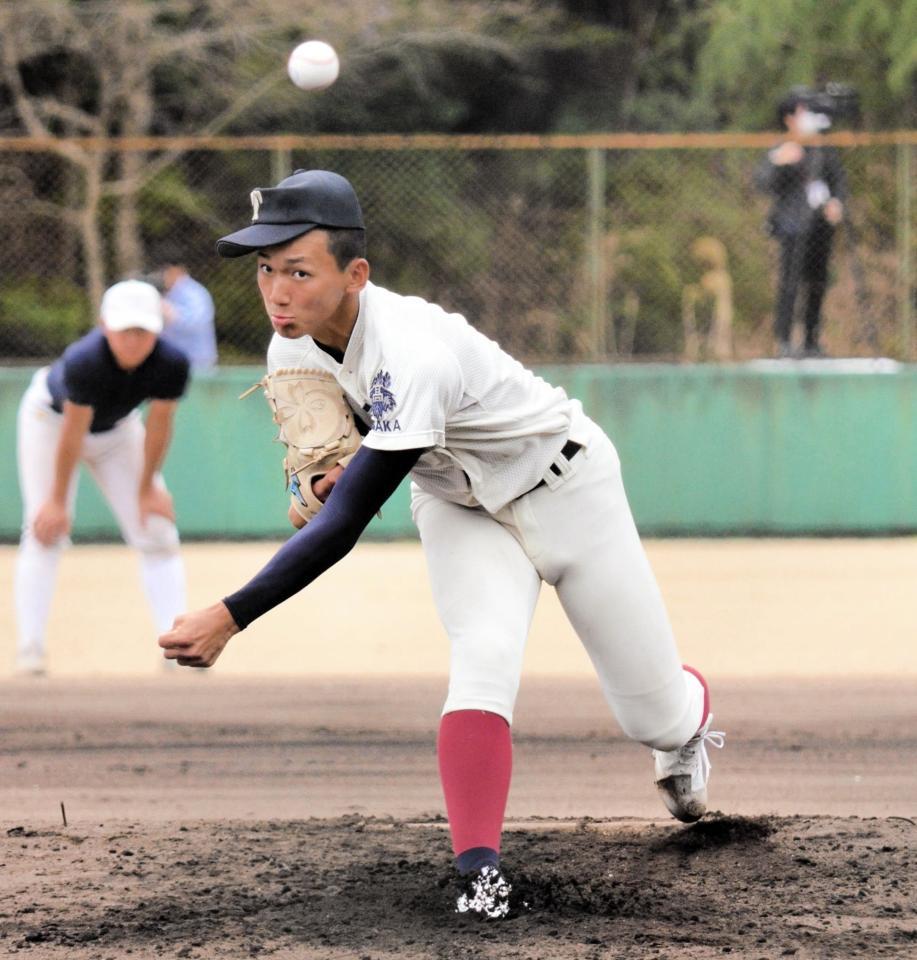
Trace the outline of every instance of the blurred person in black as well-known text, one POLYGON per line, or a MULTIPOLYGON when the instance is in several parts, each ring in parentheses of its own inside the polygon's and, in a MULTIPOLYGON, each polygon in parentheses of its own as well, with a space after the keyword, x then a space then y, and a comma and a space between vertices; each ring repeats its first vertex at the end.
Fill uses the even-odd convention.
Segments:
POLYGON ((837 150, 833 147, 809 143, 803 145, 800 140, 822 133, 831 126, 831 99, 804 87, 797 87, 790 91, 778 104, 778 116, 786 131, 786 137, 765 155, 755 174, 758 187, 774 196, 768 219, 768 229, 781 245, 774 328, 777 357, 793 357, 791 338, 795 308, 800 288, 805 287, 803 357, 824 356, 820 341, 821 309, 828 283, 828 268, 835 228, 845 218, 846 180, 837 150))

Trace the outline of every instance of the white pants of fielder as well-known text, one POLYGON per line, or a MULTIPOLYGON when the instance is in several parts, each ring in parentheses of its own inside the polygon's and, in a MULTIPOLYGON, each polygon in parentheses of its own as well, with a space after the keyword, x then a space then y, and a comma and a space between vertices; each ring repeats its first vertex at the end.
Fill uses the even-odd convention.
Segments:
MULTIPOLYGON (((108 431, 85 436, 80 459, 100 488, 112 510, 125 541, 139 553, 142 581, 158 634, 170 629, 176 615, 185 611, 185 573, 180 553, 178 532, 173 522, 161 516, 152 516, 142 525, 139 513, 138 495, 143 466, 145 430, 139 412, 134 411, 108 431)), ((17 658, 20 663, 39 662, 45 654, 46 630, 61 552, 70 540, 66 537, 47 547, 34 538, 31 521, 52 492, 56 454, 63 418, 51 408, 51 398, 46 386, 47 368, 36 373, 20 404, 17 425, 17 449, 20 490, 23 502, 23 524, 16 564, 14 589, 18 629, 17 658)), ((77 493, 79 470, 75 470, 67 495, 68 509, 72 517, 77 493)), ((100 583, 96 598, 86 596, 85 601, 105 603, 108 587, 100 583)), ((164 486, 162 478, 157 475, 155 482, 164 486)))
POLYGON ((702 720, 704 692, 699 680, 683 669, 659 589, 642 546, 626 499, 616 448, 598 426, 588 420, 586 446, 563 466, 563 476, 547 475, 548 483, 517 499, 496 514, 452 504, 413 487, 412 507, 427 561, 435 604, 451 643, 450 683, 443 713, 474 709, 498 713, 510 723, 520 680, 524 649, 542 581, 554 586, 566 614, 594 664, 604 695, 623 731, 633 739, 659 750, 674 750, 693 737, 702 720))

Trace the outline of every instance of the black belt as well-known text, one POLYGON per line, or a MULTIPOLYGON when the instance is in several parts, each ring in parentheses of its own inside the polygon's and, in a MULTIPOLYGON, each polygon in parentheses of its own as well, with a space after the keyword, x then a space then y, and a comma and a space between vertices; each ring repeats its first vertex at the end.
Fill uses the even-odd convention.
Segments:
MULTIPOLYGON (((583 447, 583 445, 573 440, 568 440, 560 451, 560 453, 569 463, 583 447)), ((556 462, 551 464, 549 469, 556 475, 560 476, 563 472, 556 462)), ((546 484, 546 480, 542 478, 528 493, 538 489, 546 484)))

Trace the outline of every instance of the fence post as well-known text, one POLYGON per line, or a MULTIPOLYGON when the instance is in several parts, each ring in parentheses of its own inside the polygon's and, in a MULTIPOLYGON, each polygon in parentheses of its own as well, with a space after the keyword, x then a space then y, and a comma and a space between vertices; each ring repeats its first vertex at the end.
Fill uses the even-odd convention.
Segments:
POLYGON ((606 269, 604 251, 606 212, 605 196, 606 174, 606 154, 603 148, 592 147, 587 150, 588 202, 588 256, 590 286, 591 358, 596 361, 604 360, 609 353, 614 353, 614 344, 609 345, 607 341, 607 327, 608 305, 606 269))
POLYGON ((271 152, 271 170, 272 178, 271 185, 275 185, 281 180, 289 176, 292 172, 292 154, 290 149, 286 148, 277 148, 271 152))
POLYGON ((912 200, 911 193, 911 145, 903 141, 897 144, 896 154, 897 182, 896 238, 897 256, 897 310, 903 357, 906 361, 912 359, 913 343, 912 328, 911 221, 912 200))

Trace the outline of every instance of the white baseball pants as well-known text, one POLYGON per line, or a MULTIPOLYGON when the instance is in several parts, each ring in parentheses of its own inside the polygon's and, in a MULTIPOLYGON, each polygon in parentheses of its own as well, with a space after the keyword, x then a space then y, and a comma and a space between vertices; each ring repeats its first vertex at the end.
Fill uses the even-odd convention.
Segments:
POLYGON ((496 514, 452 504, 413 487, 412 509, 425 552, 435 604, 452 645, 449 690, 443 713, 473 709, 497 713, 510 723, 521 674, 524 649, 542 580, 554 586, 567 616, 593 662, 605 696, 622 730, 631 738, 663 751, 681 747, 698 729, 702 719, 704 691, 700 682, 682 668, 661 595, 638 535, 623 488, 619 459, 612 443, 597 425, 587 420, 587 445, 563 466, 565 475, 515 500, 496 514))
MULTIPOLYGON (((138 410, 132 413, 107 432, 85 435, 81 459, 101 489, 114 514, 125 541, 139 552, 142 581, 158 633, 165 632, 186 608, 184 567, 179 551, 179 537, 175 524, 163 517, 153 515, 143 526, 139 513, 138 494, 144 459, 144 426, 138 410)), ((38 660, 44 655, 46 629, 61 552, 69 542, 68 537, 46 547, 32 535, 31 521, 52 491, 57 448, 63 417, 51 408, 51 398, 46 385, 47 367, 36 373, 20 404, 17 425, 17 446, 20 489, 23 503, 23 524, 16 564, 14 588, 18 628, 17 657, 22 662, 38 660)), ((68 507, 72 516, 77 493, 79 470, 75 470, 68 492, 68 507)), ((97 601, 104 602, 107 586, 100 583, 97 601)), ((164 486, 161 475, 155 481, 164 486)))

